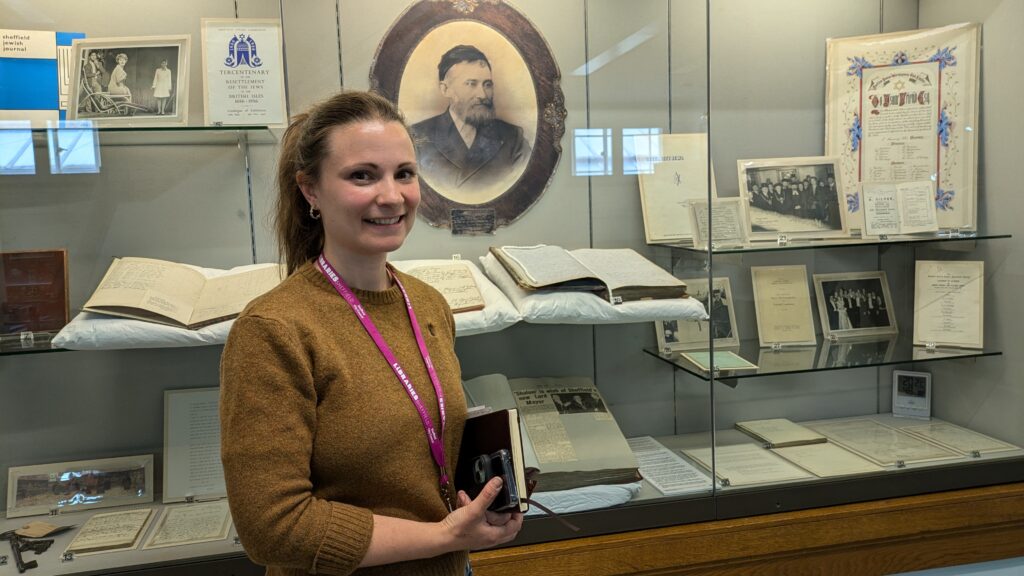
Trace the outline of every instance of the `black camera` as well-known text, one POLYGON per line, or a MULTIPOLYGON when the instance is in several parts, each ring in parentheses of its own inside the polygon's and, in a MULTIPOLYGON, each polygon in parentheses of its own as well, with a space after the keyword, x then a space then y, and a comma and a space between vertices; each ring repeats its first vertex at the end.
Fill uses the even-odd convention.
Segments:
POLYGON ((502 449, 491 454, 478 456, 473 462, 473 473, 474 491, 477 495, 492 477, 498 476, 502 479, 502 490, 488 508, 492 511, 517 511, 519 507, 520 496, 517 488, 515 474, 510 453, 507 449, 502 449))

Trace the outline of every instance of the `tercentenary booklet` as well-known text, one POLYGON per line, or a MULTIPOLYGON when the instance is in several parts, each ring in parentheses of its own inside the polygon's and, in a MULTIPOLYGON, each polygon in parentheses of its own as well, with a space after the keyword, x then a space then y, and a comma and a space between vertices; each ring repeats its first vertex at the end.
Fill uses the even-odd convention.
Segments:
POLYGON ((736 422, 735 427, 741 431, 765 443, 770 448, 777 448, 827 442, 826 437, 803 426, 784 418, 769 419, 736 422))
POLYGON ((208 277, 197 269, 180 263, 144 258, 115 258, 96 290, 83 307, 85 311, 130 318, 184 328, 195 329, 236 317, 252 299, 266 292, 278 284, 284 276, 282 269, 276 264, 251 265, 234 268, 221 275, 208 277))
POLYGON ((560 290, 592 292, 614 304, 636 300, 686 297, 686 284, 666 271, 631 249, 580 249, 569 251, 556 245, 490 247, 490 251, 509 273, 518 285, 528 290, 560 290))

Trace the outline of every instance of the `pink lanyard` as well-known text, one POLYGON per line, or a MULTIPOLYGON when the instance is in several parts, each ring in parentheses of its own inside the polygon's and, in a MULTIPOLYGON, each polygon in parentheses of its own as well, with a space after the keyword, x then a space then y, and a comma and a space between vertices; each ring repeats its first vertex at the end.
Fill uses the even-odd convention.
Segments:
POLYGON ((401 292, 405 301, 410 322, 423 360, 437 397, 441 422, 441 435, 438 434, 432 419, 410 380, 381 334, 372 321, 355 294, 321 254, 317 261, 317 268, 329 281, 350 306, 403 386, 418 412, 426 433, 432 456, 439 469, 441 489, 447 505, 451 506, 448 487, 448 479, 443 440, 446 417, 444 392, 432 362, 407 293, 398 278, 388 270, 389 274, 401 292))

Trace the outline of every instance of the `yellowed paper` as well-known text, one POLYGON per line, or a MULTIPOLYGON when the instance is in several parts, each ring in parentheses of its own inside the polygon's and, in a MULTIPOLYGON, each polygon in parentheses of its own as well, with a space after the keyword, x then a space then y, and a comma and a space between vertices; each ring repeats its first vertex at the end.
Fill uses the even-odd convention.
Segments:
POLYGON ((816 341, 806 267, 801 265, 797 266, 763 267, 751 267, 756 316, 761 347, 775 344, 790 345, 815 345, 816 341))

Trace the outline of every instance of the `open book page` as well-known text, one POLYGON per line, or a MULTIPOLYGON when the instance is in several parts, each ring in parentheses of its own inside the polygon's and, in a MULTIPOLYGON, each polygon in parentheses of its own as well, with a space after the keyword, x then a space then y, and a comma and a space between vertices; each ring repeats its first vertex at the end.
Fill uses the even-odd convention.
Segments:
MULTIPOLYGON (((737 444, 739 445, 718 446, 714 452, 715 464, 714 468, 716 476, 720 479, 723 485, 735 486, 768 483, 808 478, 813 478, 811 474, 769 451, 754 444, 737 444)), ((682 451, 710 471, 712 468, 712 451, 710 447, 686 450, 682 451)))
POLYGON ((133 548, 147 525, 152 512, 151 508, 119 512, 97 514, 89 518, 69 545, 66 551, 78 554, 128 548, 133 548))
POLYGON ((571 252, 572 256, 599 278, 604 281, 613 292, 617 289, 633 286, 654 287, 663 287, 684 286, 683 282, 632 249, 579 249, 571 252))
MULTIPOLYGON (((522 424, 533 445, 542 474, 558 472, 594 472, 590 484, 632 481, 636 479, 637 462, 614 418, 591 380, 583 377, 560 378, 521 378, 508 380, 519 410, 522 424)), ((562 489, 548 484, 543 490, 562 489)))
POLYGON ((282 268, 274 263, 258 267, 246 267, 246 270, 230 273, 207 279, 201 292, 198 296, 192 316, 187 324, 191 325, 202 324, 229 318, 239 314, 250 301, 268 291, 280 283, 285 274, 282 268))
POLYGON ((483 297, 476 283, 472 272, 466 263, 457 261, 440 265, 421 266, 408 270, 407 273, 425 282, 440 292, 447 302, 453 313, 483 309, 485 305, 483 297))
POLYGON ((131 308, 136 308, 164 316, 184 325, 189 323, 194 304, 206 280, 201 273, 180 264, 158 260, 143 258, 127 257, 115 259, 99 285, 85 305, 86 309, 123 315, 131 313, 131 308), (113 310, 102 310, 111 306, 113 310))
POLYGON ((819 477, 828 477, 852 474, 876 472, 882 472, 883 468, 835 444, 823 443, 790 446, 772 449, 774 452, 789 461, 809 471, 819 477))
POLYGON ((772 447, 778 447, 827 442, 826 438, 820 434, 784 418, 767 419, 739 422, 735 423, 736 428, 768 444, 772 447))
POLYGON ((568 281, 593 277, 593 272, 583 265, 563 248, 556 246, 539 245, 535 246, 505 246, 491 251, 505 264, 511 263, 516 270, 513 276, 526 281, 528 285, 535 288, 568 281))

